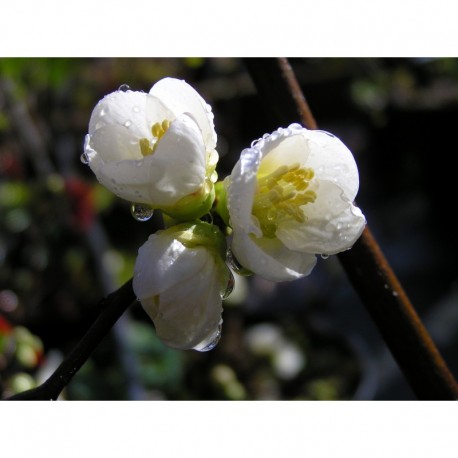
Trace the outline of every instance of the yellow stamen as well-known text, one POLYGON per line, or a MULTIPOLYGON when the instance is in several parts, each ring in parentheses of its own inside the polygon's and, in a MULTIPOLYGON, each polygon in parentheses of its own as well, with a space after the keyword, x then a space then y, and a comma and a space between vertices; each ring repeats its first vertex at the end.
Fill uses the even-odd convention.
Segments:
POLYGON ((157 122, 151 126, 151 131, 153 138, 152 142, 148 138, 143 138, 139 140, 140 149, 143 156, 147 156, 154 153, 156 148, 159 141, 167 131, 171 124, 170 120, 164 120, 161 122, 157 122))
POLYGON ((302 207, 315 201, 317 196, 315 192, 307 189, 314 176, 314 171, 310 168, 301 168, 299 163, 290 166, 282 165, 270 174, 262 177, 258 177, 257 186, 257 191, 254 198, 252 213, 258 220, 262 231, 265 237, 274 238, 279 223, 292 219, 300 223, 306 222, 306 217, 302 207))

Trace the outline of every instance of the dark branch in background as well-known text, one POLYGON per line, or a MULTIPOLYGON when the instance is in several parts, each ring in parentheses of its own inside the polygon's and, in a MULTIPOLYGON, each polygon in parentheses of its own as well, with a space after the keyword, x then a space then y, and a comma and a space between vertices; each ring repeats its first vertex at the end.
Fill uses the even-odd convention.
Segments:
POLYGON ((99 305, 102 309, 99 315, 93 324, 71 353, 67 356, 61 364, 51 376, 41 385, 36 388, 20 393, 8 398, 10 400, 56 400, 59 395, 75 374, 87 360, 102 340, 111 330, 117 321, 123 314, 136 300, 135 296, 132 289, 132 280, 130 280, 119 289, 100 301, 99 305))
MULTIPOLYGON (((458 385, 417 314, 368 227, 351 250, 338 254, 339 259, 355 289, 375 323, 412 389, 418 398, 424 400, 452 400, 458 398, 458 385)), ((246 59, 245 63, 258 90, 261 99, 281 124, 285 126, 298 120, 309 129, 316 129, 317 125, 291 67, 287 59, 246 59)))

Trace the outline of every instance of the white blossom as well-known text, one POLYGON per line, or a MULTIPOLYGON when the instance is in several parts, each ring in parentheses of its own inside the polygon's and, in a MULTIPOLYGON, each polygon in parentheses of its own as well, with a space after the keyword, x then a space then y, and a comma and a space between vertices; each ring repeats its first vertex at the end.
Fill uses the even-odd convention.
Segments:
POLYGON ((224 237, 216 227, 202 222, 180 224, 151 235, 146 243, 140 247, 134 270, 133 288, 144 309, 153 321, 159 338, 167 345, 176 349, 193 349, 206 352, 215 346, 220 337, 222 318, 222 300, 230 278, 230 273, 223 260, 226 248, 224 237))
POLYGON ((179 219, 187 219, 189 211, 193 217, 202 216, 192 214, 194 209, 206 201, 211 206, 213 183, 216 179, 215 169, 218 158, 216 151, 216 136, 211 108, 193 88, 184 81, 172 78, 165 78, 154 84, 149 93, 118 90, 106 96, 97 104, 92 113, 86 138, 83 157, 102 184, 123 199, 161 209, 179 219))
POLYGON ((329 255, 349 249, 360 236, 366 224, 365 218, 360 209, 352 203, 358 191, 359 179, 357 167, 351 152, 337 137, 322 131, 307 130, 296 123, 285 129, 281 128, 253 143, 251 147, 242 151, 240 159, 225 182, 232 235, 231 250, 239 262, 248 269, 272 281, 281 281, 295 279, 309 274, 316 265, 316 254, 329 255))

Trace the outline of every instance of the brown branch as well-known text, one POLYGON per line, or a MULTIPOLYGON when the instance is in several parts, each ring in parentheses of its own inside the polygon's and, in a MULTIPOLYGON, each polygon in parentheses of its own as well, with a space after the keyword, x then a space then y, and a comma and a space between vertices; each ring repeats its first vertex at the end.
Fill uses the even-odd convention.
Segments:
POLYGON ((10 400, 56 400, 59 395, 75 374, 88 359, 95 349, 103 339, 110 331, 116 322, 127 309, 131 305, 137 300, 132 289, 132 280, 129 280, 126 284, 100 301, 100 305, 102 310, 97 318, 88 331, 77 345, 56 370, 43 384, 33 389, 19 393, 7 399, 10 400))
MULTIPOLYGON (((361 237, 350 250, 338 255, 339 259, 361 300, 375 322, 386 343, 417 397, 424 400, 450 400, 458 398, 458 385, 417 314, 368 227, 367 226, 361 237)), ((291 67, 287 59, 247 59, 246 64, 262 100, 268 103, 270 110, 278 122, 285 125, 299 121, 308 128, 316 129, 317 125, 291 67)))

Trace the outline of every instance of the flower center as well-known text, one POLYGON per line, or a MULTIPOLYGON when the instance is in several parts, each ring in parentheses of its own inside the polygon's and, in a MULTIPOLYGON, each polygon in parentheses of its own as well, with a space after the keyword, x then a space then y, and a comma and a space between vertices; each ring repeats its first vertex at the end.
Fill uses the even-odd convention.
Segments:
POLYGON ((152 125, 151 131, 153 138, 151 142, 148 138, 141 138, 139 141, 140 148, 142 156, 147 156, 153 154, 155 151, 158 143, 172 123, 168 120, 163 120, 162 122, 158 122, 152 125))
POLYGON ((317 196, 315 192, 307 189, 314 176, 314 171, 310 168, 301 168, 299 163, 290 166, 282 165, 269 175, 262 177, 258 176, 257 183, 258 187, 254 199, 252 214, 256 217, 259 222, 262 232, 265 237, 273 238, 279 224, 291 218, 301 223, 305 222, 306 218, 302 206, 315 201, 317 196))

